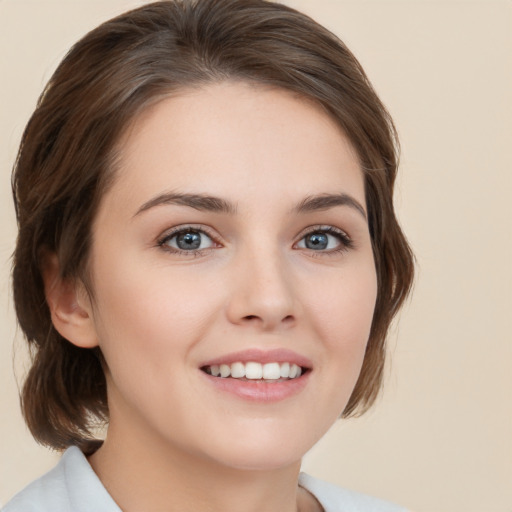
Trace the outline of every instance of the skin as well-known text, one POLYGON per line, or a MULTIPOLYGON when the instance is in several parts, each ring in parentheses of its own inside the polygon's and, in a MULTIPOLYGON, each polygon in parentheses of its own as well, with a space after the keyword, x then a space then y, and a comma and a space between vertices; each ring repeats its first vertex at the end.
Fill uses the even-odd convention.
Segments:
POLYGON ((100 346, 106 360, 110 421, 106 442, 90 459, 91 465, 123 511, 272 511, 319 510, 318 502, 296 486, 302 456, 322 437, 343 411, 359 374, 370 329, 377 289, 375 269, 365 211, 364 179, 355 153, 336 123, 315 104, 284 91, 240 83, 228 82, 182 92, 155 104, 138 117, 119 143, 119 167, 115 182, 103 197, 93 228, 93 246, 89 264, 94 298, 89 298, 80 284, 56 283, 51 265, 45 276, 55 326, 70 341, 82 347, 100 346), (252 402, 214 388, 199 368, 205 361, 247 348, 293 350, 313 363, 306 385, 299 393, 278 402, 252 402), (207 194, 231 202, 236 212, 213 212, 171 203, 143 207, 163 193, 207 194), (202 236, 203 251, 175 252, 176 238, 163 240, 173 228, 191 226, 209 233, 202 236), (346 194, 362 207, 363 212, 349 204, 298 213, 295 207, 311 195, 346 194), (328 226, 343 232, 351 241, 348 247, 337 235, 328 234, 329 249, 318 250, 305 247, 305 234, 328 226))

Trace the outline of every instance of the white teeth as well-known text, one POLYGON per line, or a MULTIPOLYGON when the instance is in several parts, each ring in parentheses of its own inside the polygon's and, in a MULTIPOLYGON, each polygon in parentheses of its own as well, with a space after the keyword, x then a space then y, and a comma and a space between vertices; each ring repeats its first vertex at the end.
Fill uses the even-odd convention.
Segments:
POLYGON ((263 375, 263 369, 261 364, 260 363, 252 362, 248 362, 245 366, 245 377, 252 380, 261 379, 263 375))
POLYGON ((290 367, 289 376, 289 378, 293 379, 293 378, 297 377, 297 375, 299 368, 296 364, 292 364, 290 367))
POLYGON ((279 379, 280 377, 280 367, 278 363, 268 363, 263 366, 263 371, 262 369, 264 379, 279 379))
POLYGON ((231 377, 236 378, 241 378, 245 377, 246 373, 245 365, 244 364, 240 362, 236 362, 231 365, 231 377))
POLYGON ((283 363, 279 363, 275 362, 263 364, 255 362, 250 362, 244 363, 240 362, 236 362, 229 365, 225 364, 217 365, 212 365, 205 368, 205 371, 213 376, 218 377, 226 378, 230 377, 239 379, 244 378, 251 380, 263 380, 271 382, 281 379, 291 379, 300 377, 302 373, 302 368, 296 364, 287 362, 283 363))
POLYGON ((224 378, 229 377, 231 373, 231 369, 229 365, 223 364, 221 364, 220 367, 220 376, 224 378))

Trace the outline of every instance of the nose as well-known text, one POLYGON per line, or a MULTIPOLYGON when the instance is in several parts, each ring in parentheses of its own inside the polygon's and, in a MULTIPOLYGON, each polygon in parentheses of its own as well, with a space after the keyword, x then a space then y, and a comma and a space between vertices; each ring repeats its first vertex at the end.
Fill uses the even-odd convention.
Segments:
POLYGON ((292 279, 287 264, 277 255, 270 255, 268 253, 255 256, 242 257, 232 278, 231 292, 227 308, 227 314, 230 321, 234 324, 252 326, 265 332, 292 326, 297 321, 298 307, 298 302, 294 292, 292 279))

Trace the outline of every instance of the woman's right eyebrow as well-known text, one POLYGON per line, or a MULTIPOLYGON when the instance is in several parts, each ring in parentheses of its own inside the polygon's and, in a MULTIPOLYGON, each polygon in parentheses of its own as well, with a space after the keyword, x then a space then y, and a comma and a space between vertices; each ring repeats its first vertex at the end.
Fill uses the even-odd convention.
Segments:
POLYGON ((236 205, 224 199, 209 195, 171 192, 159 195, 151 199, 142 205, 135 214, 134 217, 154 207, 164 205, 175 205, 191 207, 197 210, 213 212, 218 213, 235 214, 237 210, 236 205))

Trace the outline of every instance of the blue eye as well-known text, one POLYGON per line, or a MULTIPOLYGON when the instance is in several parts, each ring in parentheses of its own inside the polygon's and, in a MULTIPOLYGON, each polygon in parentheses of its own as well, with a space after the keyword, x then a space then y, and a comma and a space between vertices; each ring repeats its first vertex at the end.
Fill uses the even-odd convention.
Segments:
POLYGON ((305 245, 308 249, 319 250, 323 250, 328 248, 329 244, 329 236, 325 233, 313 233, 305 237, 305 245))
POLYGON ((178 251, 199 251, 205 249, 211 248, 214 244, 213 240, 208 235, 202 231, 197 229, 185 228, 168 235, 159 242, 159 245, 165 248, 174 249, 178 251))
POLYGON ((346 249, 347 249, 353 245, 349 237, 343 232, 333 227, 327 227, 325 228, 317 229, 308 233, 298 242, 297 247, 303 249, 307 249, 315 251, 335 252, 346 249))

